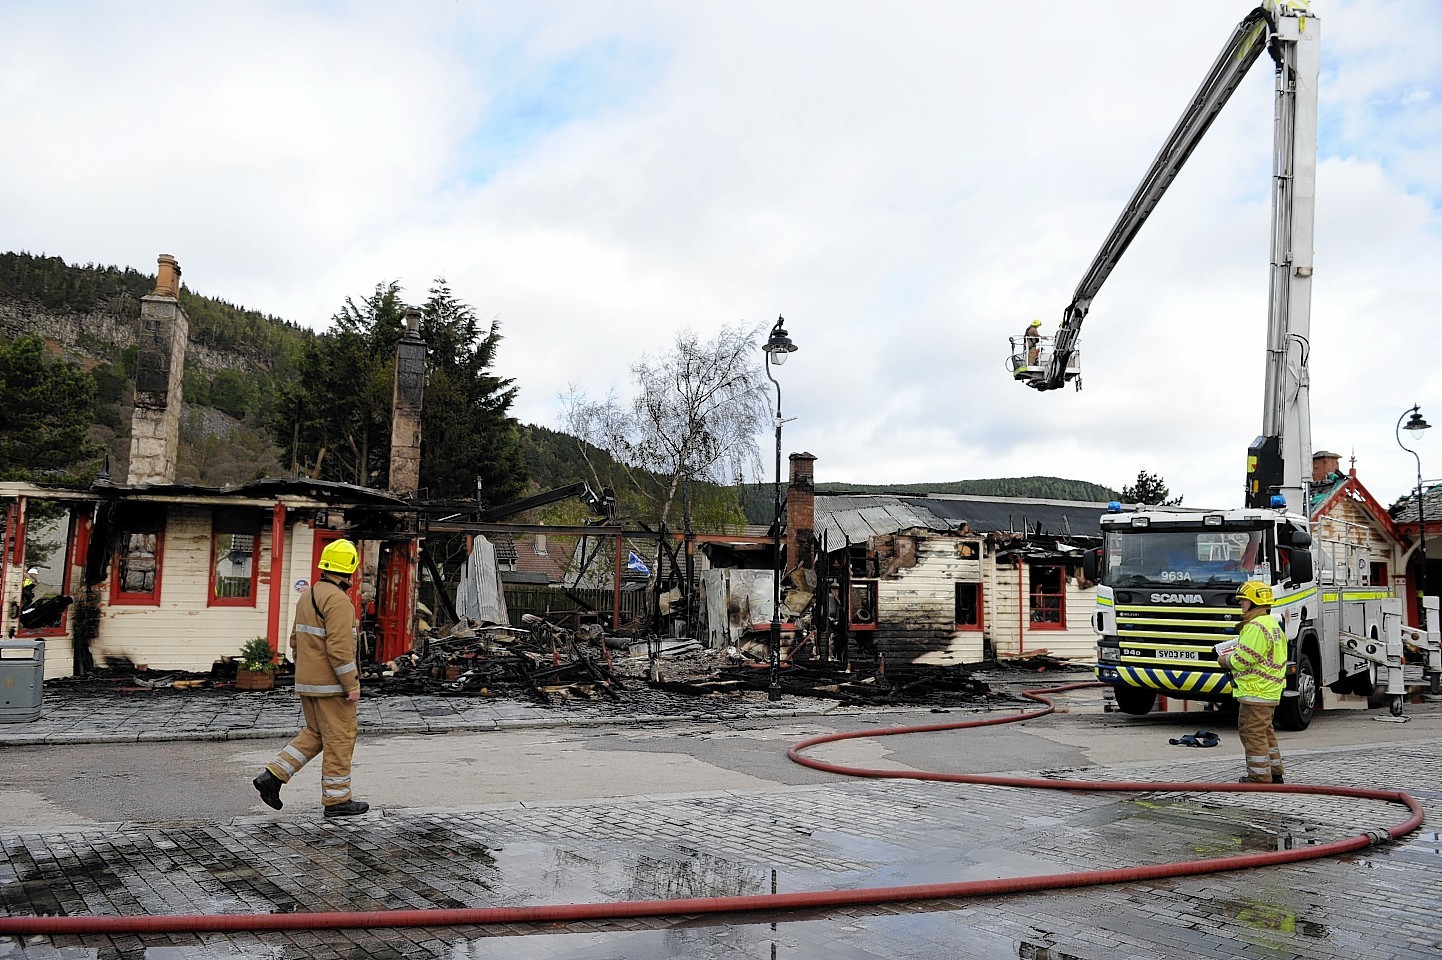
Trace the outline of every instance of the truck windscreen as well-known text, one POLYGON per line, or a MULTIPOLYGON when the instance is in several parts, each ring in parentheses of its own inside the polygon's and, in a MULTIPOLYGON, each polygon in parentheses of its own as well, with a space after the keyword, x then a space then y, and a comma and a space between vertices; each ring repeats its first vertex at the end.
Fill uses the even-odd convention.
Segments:
POLYGON ((1210 529, 1185 531, 1165 530, 1154 528, 1109 531, 1105 534, 1103 583, 1113 587, 1182 586, 1200 588, 1233 586, 1254 578, 1271 583, 1271 564, 1264 530, 1224 530, 1210 529))

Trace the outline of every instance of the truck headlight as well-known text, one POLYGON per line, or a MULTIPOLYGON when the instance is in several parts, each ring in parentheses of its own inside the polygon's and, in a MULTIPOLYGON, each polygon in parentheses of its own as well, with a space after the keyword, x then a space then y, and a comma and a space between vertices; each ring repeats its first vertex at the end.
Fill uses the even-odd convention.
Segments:
POLYGON ((1110 663, 1117 663, 1121 661, 1121 653, 1119 647, 1111 646, 1099 646, 1098 651, 1098 658, 1099 662, 1110 663))

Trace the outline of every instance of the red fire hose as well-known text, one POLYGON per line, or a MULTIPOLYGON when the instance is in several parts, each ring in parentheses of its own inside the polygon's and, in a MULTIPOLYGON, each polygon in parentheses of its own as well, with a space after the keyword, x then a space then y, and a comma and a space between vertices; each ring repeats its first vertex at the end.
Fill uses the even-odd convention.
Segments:
POLYGON ((921 885, 702 898, 549 905, 527 907, 262 914, 0 918, 0 934, 21 935, 183 933, 312 929, 425 927, 578 921, 799 909, 984 896, 1171 878, 1304 861, 1339 855, 1400 838, 1416 829, 1424 821, 1420 803, 1403 791, 1300 784, 1060 780, 1010 776, 865 769, 822 762, 802 755, 808 748, 839 740, 950 730, 1021 721, 1052 713, 1056 705, 1044 694, 1100 685, 1079 683, 1026 692, 1022 695, 1046 705, 1045 709, 987 719, 826 735, 802 740, 788 749, 788 758, 808 767, 846 775, 1080 791, 1248 792, 1294 793, 1371 799, 1404 805, 1411 815, 1399 823, 1328 843, 1263 853, 1102 870, 921 885))

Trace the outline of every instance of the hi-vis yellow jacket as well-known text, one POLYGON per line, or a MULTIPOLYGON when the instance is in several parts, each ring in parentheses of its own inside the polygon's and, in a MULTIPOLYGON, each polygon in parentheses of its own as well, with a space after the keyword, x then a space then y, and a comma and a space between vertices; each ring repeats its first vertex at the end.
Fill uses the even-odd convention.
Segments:
POLYGON ((295 665, 295 690, 299 695, 316 697, 343 696, 360 686, 356 657, 355 615, 351 599, 339 585, 323 577, 310 587, 299 599, 291 642, 295 665))
POLYGON ((1230 657, 1230 665, 1234 686, 1234 695, 1237 699, 1266 702, 1279 702, 1285 685, 1285 670, 1287 658, 1287 639, 1278 621, 1271 614, 1262 614, 1247 622, 1241 628, 1237 647, 1230 657))

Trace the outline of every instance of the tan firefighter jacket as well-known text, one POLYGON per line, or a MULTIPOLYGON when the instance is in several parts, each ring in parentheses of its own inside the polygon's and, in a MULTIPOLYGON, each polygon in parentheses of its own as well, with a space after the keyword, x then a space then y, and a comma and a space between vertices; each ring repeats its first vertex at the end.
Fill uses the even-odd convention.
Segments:
POLYGON ((317 697, 345 695, 361 686, 356 661, 357 651, 354 608, 351 599, 342 588, 332 581, 321 578, 299 598, 291 641, 295 665, 295 690, 299 695, 317 697))

